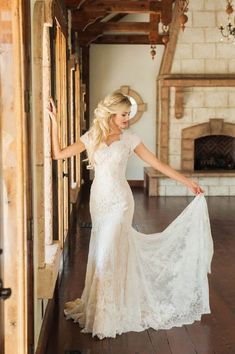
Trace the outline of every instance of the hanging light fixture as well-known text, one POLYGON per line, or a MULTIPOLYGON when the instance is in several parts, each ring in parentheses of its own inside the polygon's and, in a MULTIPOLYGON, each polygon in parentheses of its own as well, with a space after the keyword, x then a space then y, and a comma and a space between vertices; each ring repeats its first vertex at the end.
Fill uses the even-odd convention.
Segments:
POLYGON ((151 49, 150 52, 152 59, 154 59, 156 54, 156 45, 152 44, 150 48, 151 49))
POLYGON ((159 34, 162 38, 162 43, 166 46, 169 40, 169 25, 162 22, 162 18, 159 15, 155 14, 150 14, 150 20, 151 30, 149 34, 150 46, 150 54, 153 60, 155 58, 156 52, 156 45, 159 34))
POLYGON ((157 27, 159 22, 159 18, 158 14, 152 13, 149 16, 150 31, 149 34, 150 50, 150 54, 153 60, 156 54, 156 47, 158 35, 158 29, 157 27))
MULTIPOLYGON (((231 18, 232 12, 233 14, 233 9, 232 0, 227 0, 226 12, 228 16, 228 22, 226 26, 221 25, 219 28, 221 35, 221 41, 223 41, 225 37, 227 40, 228 41, 233 41, 233 44, 235 44, 235 27, 232 23, 231 18)), ((233 21, 234 23, 234 20, 233 21)))

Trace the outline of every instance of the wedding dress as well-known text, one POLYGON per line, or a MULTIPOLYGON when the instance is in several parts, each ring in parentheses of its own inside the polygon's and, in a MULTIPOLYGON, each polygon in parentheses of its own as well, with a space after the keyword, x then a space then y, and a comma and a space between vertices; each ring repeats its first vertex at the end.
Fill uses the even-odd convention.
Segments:
MULTIPOLYGON (((91 187, 90 204, 90 209, 92 220, 92 227, 85 284, 81 298, 66 303, 64 312, 67 318, 79 323, 83 333, 91 333, 99 338, 112 337, 128 331, 142 331, 150 327, 154 329, 169 329, 173 327, 192 323, 196 320, 200 320, 202 314, 210 313, 208 280, 206 274, 211 272, 211 262, 213 254, 213 245, 206 201, 203 194, 196 196, 177 218, 162 232, 151 234, 144 234, 136 231, 132 226, 132 220, 134 209, 134 202, 132 193, 125 176, 126 167, 128 158, 141 140, 135 133, 128 130, 120 134, 120 140, 114 141, 109 146, 104 143, 95 151, 95 176, 91 187)), ((89 136, 87 132, 80 138, 87 149, 89 145, 89 136)))

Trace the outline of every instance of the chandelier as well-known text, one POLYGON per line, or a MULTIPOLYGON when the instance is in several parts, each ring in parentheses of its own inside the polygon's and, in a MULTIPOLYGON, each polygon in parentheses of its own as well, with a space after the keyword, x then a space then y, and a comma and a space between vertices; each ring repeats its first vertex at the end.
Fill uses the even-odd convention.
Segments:
MULTIPOLYGON (((234 45, 235 43, 235 27, 232 23, 231 18, 232 12, 233 14, 233 9, 232 0, 227 0, 226 12, 228 16, 228 22, 226 26, 221 25, 219 28, 221 35, 221 41, 225 40, 223 39, 226 38, 227 40, 228 41, 232 41, 234 45)), ((234 23, 234 20, 233 21, 234 23)))

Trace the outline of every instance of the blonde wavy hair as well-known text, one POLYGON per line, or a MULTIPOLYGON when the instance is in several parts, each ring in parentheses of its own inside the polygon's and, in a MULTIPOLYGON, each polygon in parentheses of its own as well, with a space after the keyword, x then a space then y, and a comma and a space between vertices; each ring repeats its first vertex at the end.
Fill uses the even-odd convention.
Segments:
POLYGON ((131 102, 129 98, 120 92, 118 90, 112 94, 107 96, 103 100, 99 102, 97 107, 94 111, 94 117, 91 128, 90 128, 88 133, 90 142, 89 147, 87 150, 88 159, 89 163, 88 168, 93 168, 94 162, 94 153, 101 143, 106 141, 110 132, 110 122, 113 114, 115 114, 123 110, 130 108, 131 102))

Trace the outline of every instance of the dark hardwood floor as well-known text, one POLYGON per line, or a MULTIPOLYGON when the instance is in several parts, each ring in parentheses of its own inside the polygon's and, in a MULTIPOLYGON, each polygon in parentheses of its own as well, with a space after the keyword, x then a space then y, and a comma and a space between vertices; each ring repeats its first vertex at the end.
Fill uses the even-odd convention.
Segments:
MULTIPOLYGON (((90 219, 87 200, 84 202, 79 214, 76 229, 70 239, 69 252, 65 259, 64 271, 56 300, 56 311, 54 315, 54 324, 49 335, 50 339, 46 354, 155 354, 235 354, 235 214, 235 197, 207 197, 215 250, 212 265, 212 273, 209 277, 211 314, 202 316, 202 320, 183 327, 157 331, 150 329, 139 333, 131 332, 117 336, 116 339, 107 339, 101 340, 94 338, 89 334, 82 334, 78 325, 70 321, 66 321, 63 315, 64 303, 81 295, 84 284, 87 254, 89 243, 90 228, 81 228, 82 221, 88 223, 90 219)), ((141 188, 133 188, 135 201, 134 227, 140 231, 146 233, 160 232, 185 208, 193 198, 187 197, 154 197, 148 198, 143 192, 141 188)))

